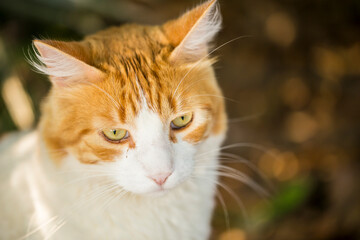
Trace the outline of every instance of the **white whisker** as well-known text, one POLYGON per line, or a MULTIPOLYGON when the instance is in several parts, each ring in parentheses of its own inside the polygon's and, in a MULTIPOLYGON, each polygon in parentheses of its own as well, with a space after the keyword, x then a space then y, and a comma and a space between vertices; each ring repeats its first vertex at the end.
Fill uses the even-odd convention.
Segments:
POLYGON ((272 183, 268 177, 254 164, 249 160, 234 154, 230 153, 221 152, 220 155, 221 156, 225 156, 230 157, 229 162, 235 162, 243 163, 256 173, 258 174, 260 178, 264 181, 271 190, 274 191, 275 189, 274 185, 272 183), (234 161, 231 161, 232 160, 234 161))
POLYGON ((187 98, 188 99, 194 98, 197 97, 216 97, 224 99, 232 102, 239 103, 240 103, 239 101, 229 98, 219 95, 207 94, 202 94, 200 95, 194 95, 187 98))
POLYGON ((24 240, 31 236, 32 235, 36 233, 46 226, 47 225, 48 225, 52 222, 59 218, 59 216, 54 216, 45 222, 41 224, 34 229, 30 231, 28 229, 28 233, 25 235, 19 238, 18 240, 24 240))
POLYGON ((216 197, 217 196, 222 207, 224 212, 225 222, 227 230, 231 229, 230 228, 230 224, 229 215, 227 208, 227 207, 223 198, 220 192, 217 189, 216 193, 216 197))
POLYGON ((247 211, 246 211, 244 203, 241 200, 234 192, 233 190, 223 183, 218 182, 220 183, 217 184, 230 194, 230 196, 234 198, 238 205, 242 213, 245 223, 246 226, 248 226, 249 218, 247 211))
MULTIPOLYGON (((216 192, 216 196, 218 199, 224 213, 225 223, 227 231, 228 230, 230 229, 230 221, 229 214, 227 208, 227 206, 222 196, 220 191, 217 188, 216 192)), ((212 182, 215 184, 220 186, 220 182, 217 181, 204 176, 200 176, 192 175, 191 177, 195 179, 204 179, 208 181, 212 182)))
POLYGON ((265 153, 270 155, 271 156, 275 159, 277 159, 277 156, 263 146, 258 144, 250 143, 233 143, 235 144, 230 144, 225 146, 210 150, 210 151, 205 152, 198 155, 196 156, 198 157, 202 156, 216 152, 220 151, 218 150, 223 150, 228 149, 240 147, 247 147, 256 149, 261 151, 265 153))
POLYGON ((174 93, 172 95, 171 100, 174 97, 179 87, 183 81, 194 68, 195 70, 195 66, 196 67, 204 60, 213 53, 219 49, 230 43, 240 39, 251 37, 253 36, 249 35, 244 35, 246 36, 241 36, 230 40, 222 44, 211 51, 206 55, 196 62, 195 65, 190 68, 190 69, 184 76, 180 81, 175 89, 174 93))
POLYGON ((249 115, 242 117, 228 119, 228 123, 231 124, 241 122, 252 120, 256 119, 260 117, 265 114, 262 112, 258 113, 250 115, 249 115))

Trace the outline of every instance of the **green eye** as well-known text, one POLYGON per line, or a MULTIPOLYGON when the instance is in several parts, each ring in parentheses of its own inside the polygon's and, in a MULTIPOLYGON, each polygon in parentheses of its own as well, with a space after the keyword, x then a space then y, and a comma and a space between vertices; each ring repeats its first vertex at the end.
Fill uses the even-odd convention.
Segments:
POLYGON ((192 113, 187 113, 187 114, 180 116, 174 119, 171 123, 171 127, 174 129, 178 129, 182 128, 186 126, 191 122, 193 115, 192 113))
POLYGON ((124 129, 103 129, 102 132, 105 138, 108 140, 113 142, 117 142, 128 137, 128 131, 124 129))

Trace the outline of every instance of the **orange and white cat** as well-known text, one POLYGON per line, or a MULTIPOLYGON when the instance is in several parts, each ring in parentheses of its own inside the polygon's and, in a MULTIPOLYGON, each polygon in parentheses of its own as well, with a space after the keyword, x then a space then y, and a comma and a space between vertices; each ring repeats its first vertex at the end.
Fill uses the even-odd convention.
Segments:
POLYGON ((52 88, 43 105, 41 121, 37 130, 30 133, 18 133, 7 138, 0 144, 0 239, 67 239, 106 239, 195 240, 208 239, 211 231, 210 222, 215 200, 219 149, 226 132, 226 117, 222 95, 217 83, 212 65, 215 61, 209 57, 209 44, 220 29, 221 19, 216 0, 212 0, 202 4, 176 19, 159 26, 145 26, 133 24, 110 28, 89 36, 78 42, 67 42, 48 40, 34 40, 38 61, 32 63, 40 72, 48 75, 52 83, 52 88))

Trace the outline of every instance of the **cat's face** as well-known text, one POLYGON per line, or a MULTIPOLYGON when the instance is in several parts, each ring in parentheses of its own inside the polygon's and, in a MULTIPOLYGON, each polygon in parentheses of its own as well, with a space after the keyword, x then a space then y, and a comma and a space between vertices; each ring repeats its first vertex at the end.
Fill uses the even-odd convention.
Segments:
POLYGON ((219 28, 214 21, 220 19, 212 15, 217 14, 214 1, 202 5, 175 21, 170 22, 160 27, 145 27, 133 25, 110 29, 88 37, 84 41, 70 43, 50 41, 36 41, 35 45, 41 54, 40 58, 47 68, 37 66, 52 79, 54 86, 44 107, 44 114, 41 127, 50 155, 60 167, 65 156, 71 156, 85 166, 90 164, 101 167, 102 171, 107 171, 110 178, 125 190, 139 194, 156 192, 171 189, 188 179, 193 172, 197 154, 202 144, 209 138, 224 134, 226 127, 226 120, 221 92, 216 82, 212 67, 212 60, 207 58, 207 43, 219 28), (199 42, 200 33, 196 32, 199 27, 215 28, 211 36, 204 36, 204 42, 199 42), (184 31, 184 24, 189 26, 184 31))

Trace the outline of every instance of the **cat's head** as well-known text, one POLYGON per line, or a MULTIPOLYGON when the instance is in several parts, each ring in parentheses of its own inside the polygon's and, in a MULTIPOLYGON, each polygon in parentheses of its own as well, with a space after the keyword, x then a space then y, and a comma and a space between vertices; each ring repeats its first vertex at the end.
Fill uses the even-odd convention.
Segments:
POLYGON ((159 26, 127 25, 108 29, 87 37, 81 42, 67 42, 47 40, 35 40, 34 45, 37 50, 37 57, 43 64, 33 63, 36 68, 49 76, 53 86, 43 108, 41 131, 50 155, 60 168, 65 158, 71 156, 73 160, 85 165, 98 165, 107 170, 110 177, 124 189, 134 193, 147 193, 172 188, 189 178, 193 171, 196 161, 195 157, 203 143, 212 137, 223 136, 226 130, 226 118, 222 95, 215 78, 212 66, 214 60, 209 57, 209 43, 220 29, 221 19, 215 0, 204 3, 176 19, 159 26))

